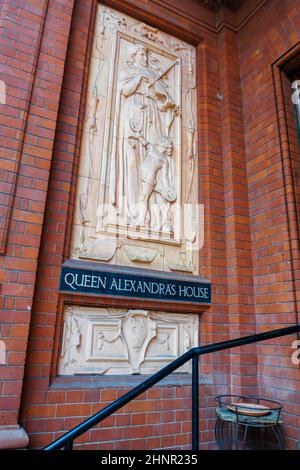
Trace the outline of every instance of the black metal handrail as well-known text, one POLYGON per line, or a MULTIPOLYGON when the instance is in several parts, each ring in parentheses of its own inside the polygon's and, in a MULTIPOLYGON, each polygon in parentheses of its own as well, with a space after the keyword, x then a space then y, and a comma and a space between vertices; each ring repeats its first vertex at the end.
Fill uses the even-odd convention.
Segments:
POLYGON ((141 383, 106 407, 89 418, 44 448, 44 450, 55 450, 63 448, 66 450, 72 450, 74 440, 112 414, 143 393, 187 362, 192 359, 192 449, 195 451, 199 449, 199 393, 198 386, 199 370, 198 357, 202 355, 262 341, 291 334, 300 332, 300 324, 289 327, 283 328, 248 336, 195 348, 191 349, 156 373, 146 379, 141 383))

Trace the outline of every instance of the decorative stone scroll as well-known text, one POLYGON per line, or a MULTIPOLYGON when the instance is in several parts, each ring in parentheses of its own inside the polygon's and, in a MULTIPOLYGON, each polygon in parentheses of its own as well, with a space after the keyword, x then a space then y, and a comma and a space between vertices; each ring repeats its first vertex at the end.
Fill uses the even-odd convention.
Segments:
POLYGON ((115 264, 142 267, 167 271, 198 273, 197 239, 199 231, 198 222, 199 210, 197 206, 197 148, 196 63, 194 47, 157 29, 102 5, 98 5, 95 31, 90 63, 85 115, 81 145, 80 165, 73 232, 71 257, 77 259, 88 259, 115 264))
MULTIPOLYGON (((145 310, 130 310, 78 307, 80 306, 67 306, 64 313, 63 334, 58 374, 63 375, 90 374, 105 374, 109 375, 124 374, 152 374, 191 348, 198 345, 198 315, 183 315, 153 312, 145 310)), ((178 372, 190 372, 190 364, 186 363, 178 372)))

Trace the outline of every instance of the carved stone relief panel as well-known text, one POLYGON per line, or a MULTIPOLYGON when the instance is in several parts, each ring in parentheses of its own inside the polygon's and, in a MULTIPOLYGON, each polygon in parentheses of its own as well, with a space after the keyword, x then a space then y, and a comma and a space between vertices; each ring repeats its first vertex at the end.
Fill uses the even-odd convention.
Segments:
MULTIPOLYGON (((129 310, 67 306, 64 313, 63 332, 59 368, 59 375, 90 374, 152 374, 191 348, 198 345, 198 315, 185 315, 161 313, 144 310, 129 310)), ((178 372, 190 372, 192 366, 187 362, 178 372)))
POLYGON ((196 56, 194 47, 141 22, 102 5, 98 5, 90 65, 85 114, 81 144, 80 164, 73 231, 71 258, 88 259, 115 264, 145 267, 167 271, 173 270, 198 274, 198 258, 195 250, 198 234, 197 223, 197 161, 196 56))

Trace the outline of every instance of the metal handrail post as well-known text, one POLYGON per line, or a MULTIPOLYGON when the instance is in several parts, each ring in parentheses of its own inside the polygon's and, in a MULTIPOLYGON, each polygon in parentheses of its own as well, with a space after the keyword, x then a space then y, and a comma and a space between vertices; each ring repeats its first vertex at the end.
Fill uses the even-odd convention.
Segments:
POLYGON ((194 354, 192 361, 192 451, 199 451, 199 368, 198 355, 194 354))

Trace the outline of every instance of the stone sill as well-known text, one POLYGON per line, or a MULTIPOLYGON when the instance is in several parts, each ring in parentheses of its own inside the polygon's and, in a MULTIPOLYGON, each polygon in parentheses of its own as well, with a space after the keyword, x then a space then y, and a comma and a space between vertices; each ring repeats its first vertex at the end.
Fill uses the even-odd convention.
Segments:
POLYGON ((0 427, 0 449, 23 449, 28 446, 29 440, 28 436, 26 432, 23 428, 18 425, 5 425, 0 427))
MULTIPOLYGON (((151 376, 147 375, 136 375, 128 376, 118 375, 112 376, 80 375, 75 376, 58 376, 53 379, 50 388, 55 389, 106 389, 111 388, 126 389, 135 387, 147 378, 151 376)), ((153 387, 178 386, 187 386, 192 384, 192 378, 191 374, 172 374, 159 382, 153 387)), ((212 385, 213 383, 212 377, 203 374, 199 374, 199 384, 212 385)))

